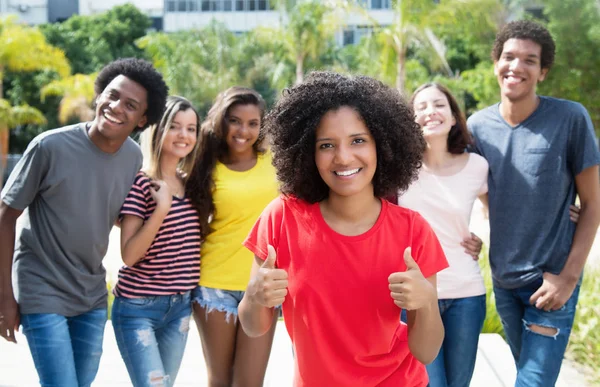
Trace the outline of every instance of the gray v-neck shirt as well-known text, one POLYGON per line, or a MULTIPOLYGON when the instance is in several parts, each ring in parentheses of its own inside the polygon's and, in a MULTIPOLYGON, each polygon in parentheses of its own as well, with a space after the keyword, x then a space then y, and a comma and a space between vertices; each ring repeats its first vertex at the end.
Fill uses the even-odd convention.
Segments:
POLYGON ((13 285, 21 314, 52 313, 68 316, 78 315, 94 309, 106 307, 107 290, 102 260, 107 251, 110 231, 116 220, 121 206, 141 165, 142 159, 139 146, 129 137, 115 154, 104 153, 89 138, 85 123, 75 125, 44 132, 33 140, 11 174, 1 194, 2 201, 12 208, 25 210, 18 222, 13 269, 13 285))
POLYGON ((495 286, 510 289, 526 285, 541 277, 544 272, 559 274, 562 270, 570 252, 576 225, 569 219, 569 206, 575 202, 576 194, 575 177, 586 168, 600 163, 600 156, 591 120, 586 110, 581 104, 571 101, 542 96, 538 107, 524 122, 512 128, 500 115, 498 103, 470 116, 468 125, 475 138, 476 152, 486 158, 489 164, 488 186, 489 192, 490 246, 489 256, 495 286))

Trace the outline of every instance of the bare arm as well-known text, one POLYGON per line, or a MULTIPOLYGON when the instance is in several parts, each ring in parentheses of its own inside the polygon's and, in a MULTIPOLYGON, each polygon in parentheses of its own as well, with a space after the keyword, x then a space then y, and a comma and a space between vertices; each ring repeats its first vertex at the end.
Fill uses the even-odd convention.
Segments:
POLYGON ((274 306, 280 305, 284 300, 287 293, 287 274, 284 270, 275 268, 275 254, 273 248, 269 245, 269 256, 264 262, 259 258, 255 256, 251 272, 251 279, 249 283, 248 288, 239 306, 239 318, 243 329, 246 334, 251 337, 258 337, 263 335, 268 332, 272 325, 274 320, 274 306))
POLYGON ((566 263, 560 275, 577 282, 583 270, 597 231, 600 221, 600 189, 599 168, 597 165, 587 168, 575 177, 575 182, 581 205, 580 213, 571 249, 566 263))
POLYGON ((568 300, 571 296, 582 273, 600 222, 600 189, 599 168, 597 165, 586 169, 575 177, 576 188, 580 199, 581 209, 572 245, 565 265, 559 276, 548 272, 544 273, 542 286, 531 296, 530 303, 541 309, 549 311, 560 309, 568 300))
POLYGON ((150 247, 171 207, 171 202, 172 196, 168 186, 164 181, 159 181, 151 184, 150 192, 156 203, 155 209, 147 221, 137 216, 131 215, 125 215, 121 222, 121 253, 123 261, 127 266, 132 266, 144 257, 147 251, 150 247))
MULTIPOLYGON (((414 357, 422 363, 427 364, 431 363, 437 356, 441 347, 444 337, 444 329, 439 310, 437 298, 427 305, 421 308, 414 310, 407 310, 408 338, 408 342, 409 348, 414 357)), ((433 289, 436 289, 436 274, 427 278, 433 289)))
POLYGON ((18 306, 14 296, 12 285, 12 268, 14 249, 16 221, 23 211, 11 208, 0 200, 0 317, 0 335, 8 341, 17 342, 13 331, 18 331, 20 320, 18 306))
POLYGON ((481 202, 482 203, 484 208, 484 212, 487 217, 489 217, 489 198, 488 193, 487 193, 480 195, 478 198, 481 202))
POLYGON ((123 261, 127 266, 132 266, 144 257, 147 251, 150 247, 159 230, 166 215, 156 209, 146 223, 142 218, 132 215, 125 215, 121 222, 121 253, 123 261))

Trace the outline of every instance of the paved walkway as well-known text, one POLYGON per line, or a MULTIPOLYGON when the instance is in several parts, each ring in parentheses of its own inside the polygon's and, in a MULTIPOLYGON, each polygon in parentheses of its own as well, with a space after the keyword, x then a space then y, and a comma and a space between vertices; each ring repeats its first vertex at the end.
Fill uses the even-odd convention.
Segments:
MULTIPOLYGON (((501 337, 495 334, 482 334, 480 340, 475 371, 471 386, 476 387, 508 387, 514 385, 515 367, 508 347, 501 337)), ((29 387, 37 386, 37 377, 25 338, 22 334, 17 334, 18 345, 0 340, 0 387, 29 387)), ((265 387, 292 387, 293 363, 290 341, 283 323, 279 321, 265 381, 265 387)), ((131 386, 126 369, 117 347, 112 327, 109 322, 106 328, 104 344, 104 352, 94 387, 131 386)), ((199 336, 195 326, 192 326, 180 372, 176 382, 176 387, 197 387, 206 386, 206 371, 199 336)), ((557 387, 586 387, 585 379, 567 362, 563 366, 557 387)))

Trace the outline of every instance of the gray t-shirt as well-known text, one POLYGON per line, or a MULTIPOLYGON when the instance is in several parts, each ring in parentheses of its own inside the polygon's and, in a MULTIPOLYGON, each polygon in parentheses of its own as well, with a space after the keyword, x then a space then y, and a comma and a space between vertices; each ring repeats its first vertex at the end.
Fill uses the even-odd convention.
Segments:
POLYGON ((121 206, 141 165, 142 159, 139 146, 129 138, 115 154, 102 152, 88 136, 84 123, 44 132, 33 140, 11 174, 0 196, 3 202, 14 209, 25 209, 19 220, 14 256, 13 279, 15 294, 21 313, 54 313, 66 316, 73 316, 98 308, 106 307, 107 288, 102 260, 107 251, 110 231, 116 220, 121 206))
POLYGON ((575 176, 587 168, 600 163, 600 155, 594 134, 592 122, 585 108, 580 103, 548 97, 540 97, 540 105, 522 124, 512 127, 501 117, 498 103, 472 115, 467 123, 475 138, 475 151, 486 158, 490 167, 488 178, 489 193, 490 241, 489 257, 495 286, 508 289, 521 287, 541 277, 544 272, 559 274, 562 270, 569 254, 576 226, 569 218, 569 205, 574 203, 576 195, 575 176))

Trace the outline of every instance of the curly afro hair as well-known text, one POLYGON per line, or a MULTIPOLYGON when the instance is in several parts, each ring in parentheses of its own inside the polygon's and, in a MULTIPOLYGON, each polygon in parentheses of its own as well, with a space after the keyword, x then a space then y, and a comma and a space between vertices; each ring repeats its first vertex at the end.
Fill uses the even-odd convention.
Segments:
POLYGON ((530 40, 541 46, 541 69, 550 69, 554 63, 555 51, 555 43, 549 31, 543 26, 535 22, 528 20, 520 20, 507 23, 496 36, 491 54, 492 60, 497 61, 499 60, 503 50, 505 42, 510 39, 530 40))
POLYGON ((131 58, 124 58, 111 62, 102 69, 98 75, 95 82, 95 92, 96 96, 100 95, 112 80, 118 76, 122 75, 134 81, 142 86, 147 92, 147 108, 146 112, 147 124, 142 128, 136 128, 136 131, 144 130, 147 126, 155 124, 160 120, 165 109, 168 92, 168 88, 161 74, 155 69, 151 63, 143 59, 131 58))
POLYGON ((304 82, 289 89, 284 90, 283 95, 265 119, 264 125, 271 139, 273 161, 283 194, 295 196, 310 203, 321 201, 328 197, 329 188, 320 176, 315 163, 316 130, 322 118, 327 112, 336 110, 345 106, 353 108, 361 117, 375 140, 377 156, 377 165, 373 180, 375 196, 383 198, 407 189, 410 183, 417 177, 425 147, 425 142, 419 125, 415 122, 413 110, 397 90, 391 88, 372 78, 364 76, 347 76, 331 72, 311 72, 304 82))

